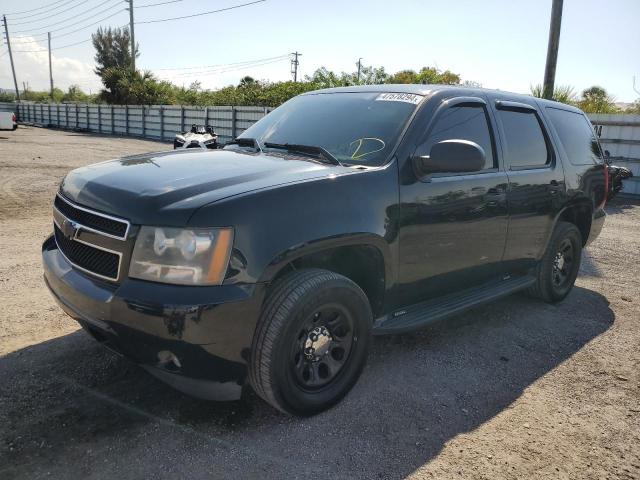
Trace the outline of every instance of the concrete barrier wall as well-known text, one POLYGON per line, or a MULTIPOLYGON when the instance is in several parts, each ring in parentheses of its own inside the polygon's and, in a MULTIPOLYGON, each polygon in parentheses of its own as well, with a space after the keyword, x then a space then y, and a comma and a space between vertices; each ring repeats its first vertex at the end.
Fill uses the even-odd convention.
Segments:
POLYGON ((240 134, 273 109, 265 107, 244 107, 221 106, 207 107, 160 105, 142 106, 136 105, 65 104, 31 103, 0 103, 0 111, 14 111, 20 123, 29 123, 47 127, 75 129, 96 133, 142 137, 170 142, 176 134, 189 129, 192 124, 213 126, 220 139, 221 143, 225 143, 240 134))

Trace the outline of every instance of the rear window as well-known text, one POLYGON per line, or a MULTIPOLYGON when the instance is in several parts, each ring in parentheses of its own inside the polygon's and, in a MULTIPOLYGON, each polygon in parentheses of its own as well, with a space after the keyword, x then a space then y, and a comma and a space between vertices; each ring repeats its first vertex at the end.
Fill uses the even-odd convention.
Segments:
POLYGON ((559 136, 563 148, 570 162, 575 165, 587 165, 601 163, 602 154, 597 140, 587 119, 581 114, 561 109, 551 107, 547 107, 546 111, 553 125, 559 136))
POLYGON ((498 115, 502 124, 505 136, 506 152, 506 158, 511 169, 515 169, 534 168, 544 166, 550 162, 550 155, 547 147, 547 143, 539 120, 535 111, 526 112, 514 110, 498 110, 498 115))

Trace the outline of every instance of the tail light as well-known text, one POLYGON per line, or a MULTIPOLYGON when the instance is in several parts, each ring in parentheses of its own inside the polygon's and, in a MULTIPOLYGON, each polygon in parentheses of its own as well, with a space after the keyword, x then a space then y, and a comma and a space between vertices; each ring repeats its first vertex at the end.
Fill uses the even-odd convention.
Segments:
POLYGON ((15 123, 17 122, 17 119, 15 113, 13 113, 12 116, 12 122, 15 123))

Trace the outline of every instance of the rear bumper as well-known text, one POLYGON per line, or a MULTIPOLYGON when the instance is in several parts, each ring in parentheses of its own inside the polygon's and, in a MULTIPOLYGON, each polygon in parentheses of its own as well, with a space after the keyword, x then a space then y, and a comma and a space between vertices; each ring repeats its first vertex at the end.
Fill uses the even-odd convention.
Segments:
POLYGON ((228 400, 239 398, 246 376, 246 366, 264 292, 264 285, 227 285, 211 287, 192 287, 165 285, 126 278, 119 286, 92 278, 71 267, 50 237, 44 243, 42 248, 44 280, 54 297, 66 313, 79 322, 84 329, 105 346, 143 366, 153 374, 170 385, 191 395, 209 399, 228 400))
POLYGON ((606 216, 604 209, 598 209, 594 214, 592 220, 590 232, 585 246, 587 246, 597 239, 603 228, 605 222, 606 216))

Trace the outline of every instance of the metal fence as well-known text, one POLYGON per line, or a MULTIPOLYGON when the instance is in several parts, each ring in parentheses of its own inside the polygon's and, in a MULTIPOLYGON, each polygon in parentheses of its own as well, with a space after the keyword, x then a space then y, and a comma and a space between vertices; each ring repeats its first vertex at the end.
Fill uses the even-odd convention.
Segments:
POLYGON ((600 138, 601 143, 604 149, 609 151, 613 164, 629 168, 635 176, 624 181, 622 194, 640 195, 640 115, 612 114, 588 114, 600 138))
POLYGON ((0 103, 0 111, 14 111, 20 123, 29 123, 49 127, 72 129, 105 134, 133 136, 165 141, 174 139, 175 134, 189 129, 192 124, 212 125, 219 137, 222 144, 239 135, 250 126, 268 113, 271 109, 267 107, 238 107, 224 106, 206 107, 154 105, 148 106, 128 105, 65 104, 33 103, 0 103))
MULTIPOLYGON (((136 136, 158 140, 172 140, 175 134, 189 129, 192 124, 204 124, 213 126, 219 137, 221 143, 225 143, 240 134, 273 109, 265 107, 236 107, 226 106, 204 107, 156 105, 148 106, 25 103, 0 103, 0 111, 14 111, 20 123, 31 123, 48 127, 74 129, 105 134, 136 136)), ((613 163, 630 168, 635 177, 625 181, 622 193, 640 195, 640 115, 610 114, 590 114, 589 117, 594 125, 604 149, 609 150, 613 163)))

